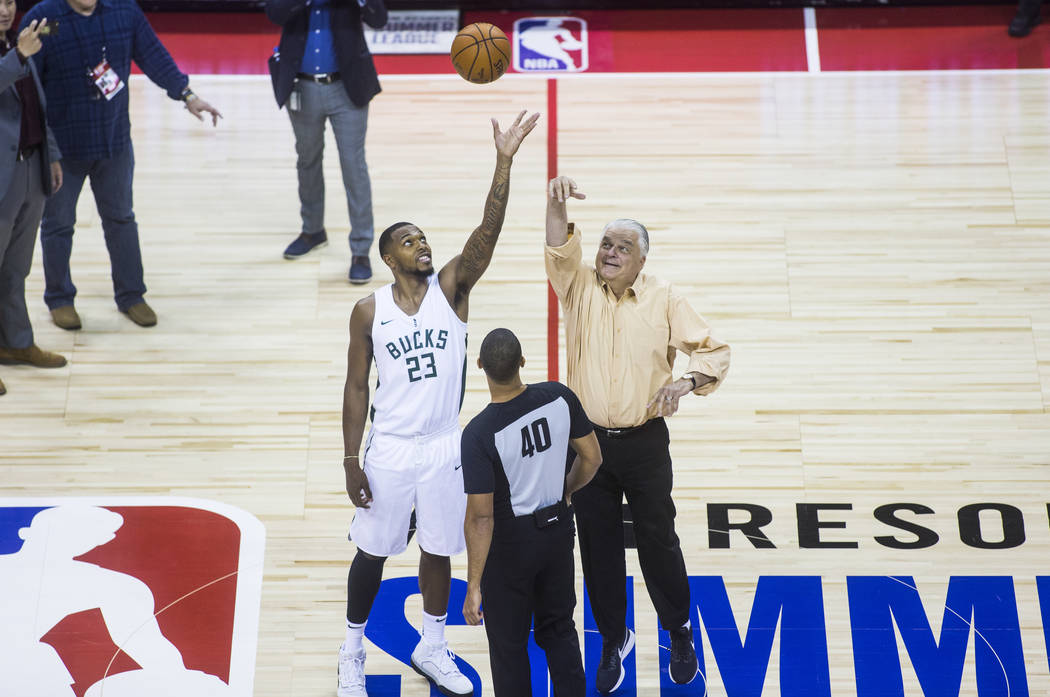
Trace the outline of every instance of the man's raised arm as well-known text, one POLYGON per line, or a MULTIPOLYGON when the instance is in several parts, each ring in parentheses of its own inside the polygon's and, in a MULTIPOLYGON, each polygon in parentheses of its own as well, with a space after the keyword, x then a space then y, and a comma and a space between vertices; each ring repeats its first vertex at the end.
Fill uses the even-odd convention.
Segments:
POLYGON ((567 176, 560 176, 550 180, 548 187, 546 225, 546 245, 553 247, 560 247, 568 241, 568 223, 567 202, 569 198, 585 199, 586 195, 578 191, 576 182, 567 176))
POLYGON ((536 113, 526 119, 524 109, 508 129, 502 132, 496 119, 492 119, 493 134, 497 152, 497 161, 490 190, 485 204, 483 220, 468 239, 461 254, 451 261, 442 271, 443 287, 447 272, 454 287, 445 290, 447 296, 450 289, 456 297, 467 295, 489 265, 503 224, 509 195, 510 174, 513 157, 524 138, 534 129, 540 115, 536 113))

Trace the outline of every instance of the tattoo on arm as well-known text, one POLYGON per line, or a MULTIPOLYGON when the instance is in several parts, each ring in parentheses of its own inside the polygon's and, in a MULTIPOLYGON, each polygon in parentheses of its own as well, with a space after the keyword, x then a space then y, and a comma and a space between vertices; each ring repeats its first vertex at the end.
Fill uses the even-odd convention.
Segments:
POLYGON ((504 220, 509 194, 511 161, 499 158, 485 207, 482 223, 473 231, 464 248, 460 259, 459 274, 460 286, 471 287, 477 282, 491 261, 504 220))
MULTIPOLYGON (((483 221, 481 227, 490 229, 498 233, 502 226, 508 197, 509 183, 509 177, 494 180, 491 192, 487 201, 483 221)), ((505 173, 509 175, 509 168, 505 173)))

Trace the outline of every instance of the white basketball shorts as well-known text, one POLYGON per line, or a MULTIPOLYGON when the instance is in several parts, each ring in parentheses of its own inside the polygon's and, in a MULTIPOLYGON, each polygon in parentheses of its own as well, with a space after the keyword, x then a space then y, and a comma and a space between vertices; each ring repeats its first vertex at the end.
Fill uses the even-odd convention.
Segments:
POLYGON ((409 524, 413 508, 416 514, 416 539, 423 550, 436 556, 452 556, 465 550, 465 542, 463 530, 466 502, 460 456, 461 430, 457 425, 444 431, 424 436, 404 437, 381 433, 373 429, 368 436, 364 457, 364 469, 374 499, 368 508, 358 508, 351 524, 349 538, 362 550, 370 555, 385 557, 399 554, 407 548, 409 524))

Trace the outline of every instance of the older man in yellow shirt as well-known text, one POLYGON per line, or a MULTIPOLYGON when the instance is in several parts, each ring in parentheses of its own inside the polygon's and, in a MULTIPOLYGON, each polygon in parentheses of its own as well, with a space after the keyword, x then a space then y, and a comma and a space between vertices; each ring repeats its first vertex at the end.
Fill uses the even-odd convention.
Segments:
POLYGON ((549 182, 546 223, 546 271, 565 314, 569 387, 577 394, 594 426, 605 459, 593 481, 574 495, 584 575, 603 649, 595 683, 597 691, 607 694, 619 687, 624 675, 622 660, 634 647, 634 632, 626 626, 626 569, 622 512, 624 495, 631 510, 641 568, 660 623, 671 638, 670 678, 679 685, 693 681, 698 669, 689 620, 690 599, 686 567, 674 527, 675 507, 672 498, 672 466, 665 417, 673 415, 685 394, 708 395, 720 386, 729 368, 729 346, 713 338, 706 322, 668 283, 642 272, 649 249, 648 231, 638 221, 615 219, 602 232, 594 266, 583 263, 580 233, 568 220, 566 203, 569 198, 585 199, 572 179, 562 176, 549 182), (677 380, 671 374, 677 350, 689 356, 688 370, 677 380))

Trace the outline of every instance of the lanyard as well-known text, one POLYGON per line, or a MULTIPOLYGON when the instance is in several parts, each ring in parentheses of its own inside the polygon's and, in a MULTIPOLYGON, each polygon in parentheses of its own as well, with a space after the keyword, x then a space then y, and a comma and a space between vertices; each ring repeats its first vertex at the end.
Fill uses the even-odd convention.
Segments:
MULTIPOLYGON (((86 65, 86 71, 89 76, 91 75, 94 67, 86 56, 88 52, 85 47, 85 40, 76 28, 76 22, 70 22, 72 30, 80 51, 81 58, 86 65)), ((97 16, 98 20, 100 33, 102 37, 102 56, 101 61, 106 63, 106 47, 107 43, 101 3, 96 6, 95 11, 87 19, 97 16)))

